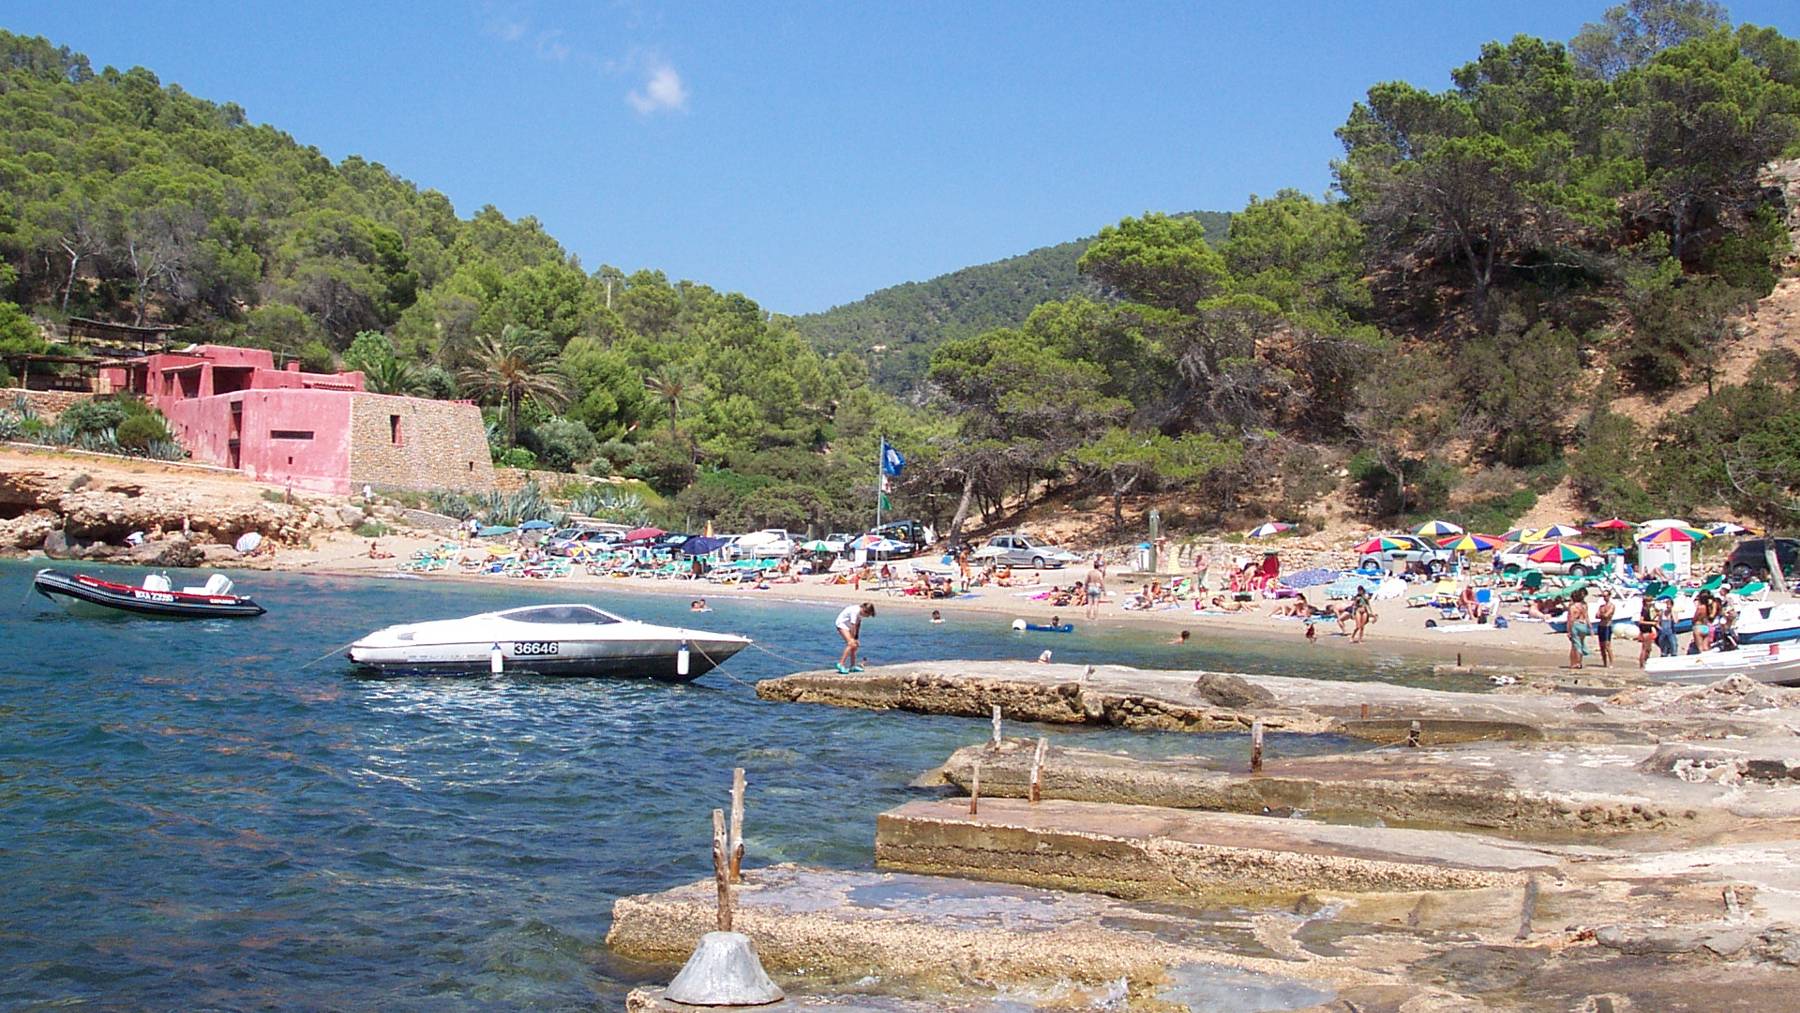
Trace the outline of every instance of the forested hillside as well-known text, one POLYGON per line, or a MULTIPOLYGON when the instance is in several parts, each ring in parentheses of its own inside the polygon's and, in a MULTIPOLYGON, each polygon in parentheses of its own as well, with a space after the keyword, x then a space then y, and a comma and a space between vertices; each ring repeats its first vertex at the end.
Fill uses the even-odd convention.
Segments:
MULTIPOLYGON (((822 349, 865 354, 874 382, 881 389, 899 393, 914 393, 923 381, 931 352, 946 340, 969 336, 992 328, 1019 326, 1039 303, 1080 295, 1104 299, 1108 294, 1097 281, 1080 273, 1077 264, 1093 237, 1085 237, 991 263, 969 267, 922 282, 910 282, 873 292, 861 300, 794 319, 801 332, 822 349)), ((1197 211, 1191 215, 1201 223, 1209 236, 1224 237, 1229 223, 1229 214, 1197 211)))
POLYGON ((869 504, 878 428, 910 434, 911 417, 870 389, 860 357, 820 355, 786 320, 770 318, 753 300, 649 271, 587 270, 530 217, 511 221, 490 206, 460 219, 447 199, 355 156, 336 164, 272 126, 253 124, 243 109, 194 97, 142 68, 93 70, 86 58, 49 42, 0 33, 0 300, 0 349, 39 350, 43 344, 19 307, 52 324, 72 315, 179 325, 178 339, 258 345, 316 368, 363 368, 375 390, 480 399, 488 408, 495 457, 505 463, 636 476, 667 497, 665 520, 718 518, 725 524, 847 525, 859 521, 869 504))
POLYGON ((1800 360, 1794 339, 1760 330, 1747 346, 1739 321, 1773 290, 1793 251, 1788 194, 1766 172, 1772 161, 1800 156, 1800 45, 1771 29, 1736 25, 1710 0, 1628 0, 1567 43, 1522 36, 1482 47, 1441 92, 1385 81, 1348 106, 1331 195, 1277 192, 1219 220, 1147 212, 1067 245, 886 292, 796 324, 743 297, 649 271, 587 270, 532 219, 509 220, 490 207, 462 219, 446 200, 357 157, 332 162, 234 106, 191 97, 145 70, 100 70, 43 40, 0 35, 0 301, 0 348, 37 344, 28 314, 52 323, 74 314, 180 325, 180 337, 264 345, 320 369, 339 363, 365 370, 376 389, 476 398, 487 407, 497 460, 642 478, 659 497, 646 506, 666 523, 831 528, 861 525, 875 497, 873 461, 883 434, 911 458, 892 509, 945 522, 977 513, 992 523, 1045 498, 1118 519, 1146 495, 1163 495, 1167 521, 1190 529, 1274 514, 1305 523, 1327 499, 1381 521, 1433 513, 1483 528, 1507 525, 1547 489, 1569 481, 1589 510, 1630 515, 1735 513, 1773 525, 1800 524, 1800 360), (1682 412, 1626 411, 1674 396, 1682 412), (907 400, 876 391, 871 369, 907 400))

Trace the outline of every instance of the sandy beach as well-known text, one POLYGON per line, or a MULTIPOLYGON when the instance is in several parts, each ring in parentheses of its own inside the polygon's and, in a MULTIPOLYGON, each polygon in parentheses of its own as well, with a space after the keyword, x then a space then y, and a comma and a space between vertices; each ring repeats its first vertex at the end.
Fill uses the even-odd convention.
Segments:
MULTIPOLYGON (((1255 601, 1256 611, 1237 614, 1196 613, 1191 605, 1152 611, 1125 611, 1118 603, 1143 583, 1135 576, 1109 577, 1109 592, 1096 620, 1089 622, 1080 608, 1057 609, 1030 596, 1043 589, 1080 579, 1077 570, 1014 571, 1027 582, 1037 576, 1042 583, 1008 587, 979 587, 957 598, 933 600, 878 590, 868 583, 860 590, 807 576, 760 591, 745 585, 725 585, 664 578, 592 576, 578 569, 566 577, 542 580, 447 571, 416 576, 422 580, 521 583, 539 590, 566 586, 576 598, 591 593, 649 594, 691 598, 796 599, 831 604, 870 601, 883 609, 995 616, 1001 629, 1016 619, 1047 623, 1051 619, 1116 630, 1142 629, 1144 636, 1166 641, 1185 628, 1199 641, 1230 639, 1272 643, 1304 641, 1304 623, 1268 615, 1275 602, 1255 601)), ((1409 607, 1399 600, 1375 603, 1377 620, 1368 628, 1365 644, 1352 644, 1330 623, 1317 624, 1319 651, 1359 651, 1442 663, 1551 669, 1567 664, 1567 640, 1538 623, 1520 622, 1508 628, 1440 632, 1425 625, 1428 619, 1441 619, 1435 609, 1409 607)), ((317 540, 312 549, 285 549, 248 565, 264 569, 371 577, 396 574, 398 565, 417 551, 444 544, 445 538, 387 536, 380 540, 382 551, 394 553, 393 559, 368 559, 368 540, 342 534, 317 540)), ((1614 672, 1625 677, 1635 673, 1636 643, 1622 639, 1614 672)), ((910 561, 894 563, 901 574, 911 573, 910 561)))

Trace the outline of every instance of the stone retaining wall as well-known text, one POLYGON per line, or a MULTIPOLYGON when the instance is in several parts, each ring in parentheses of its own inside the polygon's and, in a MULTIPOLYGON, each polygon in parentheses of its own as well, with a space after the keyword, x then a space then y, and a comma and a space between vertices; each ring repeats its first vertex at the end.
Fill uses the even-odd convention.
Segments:
POLYGON ((95 395, 84 392, 26 390, 21 388, 0 388, 0 410, 11 410, 19 397, 23 396, 33 411, 47 420, 54 422, 64 410, 79 402, 90 399, 95 395))

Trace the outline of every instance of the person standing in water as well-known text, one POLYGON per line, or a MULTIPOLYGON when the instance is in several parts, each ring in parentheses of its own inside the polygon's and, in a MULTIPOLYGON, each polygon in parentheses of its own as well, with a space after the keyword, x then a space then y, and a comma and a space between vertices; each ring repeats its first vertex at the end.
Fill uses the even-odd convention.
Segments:
POLYGON ((860 630, 862 619, 876 615, 875 606, 871 603, 847 606, 838 615, 835 624, 837 631, 846 644, 836 667, 840 674, 864 671, 863 666, 858 663, 857 657, 860 645, 860 630))
POLYGON ((1086 616, 1090 619, 1096 619, 1099 603, 1105 592, 1105 572, 1101 557, 1095 555, 1085 576, 1086 606, 1086 616))

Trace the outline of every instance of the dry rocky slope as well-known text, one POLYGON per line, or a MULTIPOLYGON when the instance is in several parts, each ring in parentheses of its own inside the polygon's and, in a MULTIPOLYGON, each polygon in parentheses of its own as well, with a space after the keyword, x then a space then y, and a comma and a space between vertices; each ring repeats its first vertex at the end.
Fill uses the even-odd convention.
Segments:
POLYGON ((275 502, 263 497, 269 490, 230 473, 150 462, 41 452, 0 450, 0 554, 42 551, 55 558, 113 560, 171 566, 248 562, 233 547, 241 536, 252 531, 282 546, 306 546, 315 538, 352 529, 372 517, 393 526, 411 521, 406 512, 380 506, 365 508, 341 499, 298 493, 275 502), (126 536, 141 531, 147 538, 139 547, 126 546, 126 536))

